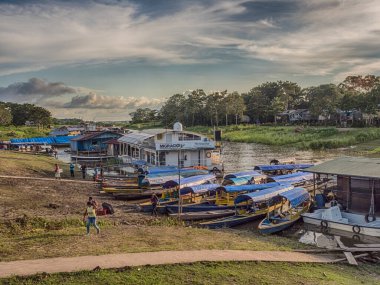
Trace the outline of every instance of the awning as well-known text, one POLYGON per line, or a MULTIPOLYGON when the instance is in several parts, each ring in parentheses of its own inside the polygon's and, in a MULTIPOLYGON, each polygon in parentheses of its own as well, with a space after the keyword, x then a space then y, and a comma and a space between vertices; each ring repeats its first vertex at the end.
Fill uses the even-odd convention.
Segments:
POLYGON ((261 176, 262 174, 256 171, 243 171, 245 172, 241 172, 233 173, 225 175, 224 179, 238 178, 241 177, 248 177, 261 176))
POLYGON ((254 167, 254 170, 265 171, 270 171, 283 170, 287 170, 304 169, 313 166, 313 164, 284 164, 282 165, 259 165, 254 167))
POLYGON ((198 185, 190 187, 185 187, 180 190, 181 195, 190 194, 188 193, 197 194, 201 194, 206 193, 212 190, 214 190, 221 185, 217 184, 201 184, 203 185, 198 185))
POLYGON ((255 202, 259 202, 266 201, 282 193, 290 190, 294 188, 293 186, 289 185, 280 185, 275 187, 264 189, 260 191, 254 192, 252 193, 242 194, 237 197, 233 203, 238 204, 242 202, 250 200, 255 203, 255 202))
POLYGON ((210 175, 201 175, 193 176, 182 179, 179 181, 178 179, 170 180, 166 182, 163 184, 163 188, 172 188, 178 186, 180 183, 181 188, 204 184, 213 182, 217 178, 213 175, 209 174, 210 175))
POLYGON ((313 174, 311 173, 301 172, 298 172, 294 173, 285 175, 273 176, 270 178, 272 179, 276 182, 285 182, 296 183, 313 180, 313 174))
POLYGON ((217 188, 217 190, 220 190, 224 191, 228 193, 245 192, 250 192, 265 189, 273 187, 278 186, 281 184, 277 182, 269 182, 271 183, 256 184, 240 185, 222 186, 217 188))
POLYGON ((292 207, 296 207, 302 203, 310 199, 310 194, 303 188, 298 187, 280 194, 280 196, 286 198, 290 203, 292 207))

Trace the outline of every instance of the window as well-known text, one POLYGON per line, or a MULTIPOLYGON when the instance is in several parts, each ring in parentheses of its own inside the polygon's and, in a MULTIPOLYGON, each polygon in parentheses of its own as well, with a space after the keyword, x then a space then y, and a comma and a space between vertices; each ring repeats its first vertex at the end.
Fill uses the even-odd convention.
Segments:
POLYGON ((178 136, 178 140, 181 141, 188 141, 201 140, 201 137, 193 134, 180 133, 178 136))

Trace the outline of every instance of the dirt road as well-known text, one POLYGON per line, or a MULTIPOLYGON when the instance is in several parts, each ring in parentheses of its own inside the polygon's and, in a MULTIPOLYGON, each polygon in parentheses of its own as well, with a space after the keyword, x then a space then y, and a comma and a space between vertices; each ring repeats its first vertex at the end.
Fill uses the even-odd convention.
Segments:
POLYGON ((31 275, 44 272, 48 273, 71 272, 85 270, 92 270, 98 266, 103 269, 115 268, 119 268, 127 266, 137 266, 167 264, 185 263, 189 263, 201 261, 258 261, 281 262, 327 263, 333 261, 334 257, 330 255, 314 255, 296 252, 272 251, 255 251, 233 250, 198 250, 196 251, 170 251, 150 252, 136 253, 114 254, 95 256, 65 257, 33 260, 26 260, 7 262, 0 262, 0 278, 9 277, 13 275, 31 275))

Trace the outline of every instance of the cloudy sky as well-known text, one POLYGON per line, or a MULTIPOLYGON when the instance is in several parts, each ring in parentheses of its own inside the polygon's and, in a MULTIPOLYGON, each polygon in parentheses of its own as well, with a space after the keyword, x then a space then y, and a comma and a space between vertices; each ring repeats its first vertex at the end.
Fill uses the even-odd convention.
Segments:
POLYGON ((380 0, 259 0, 225 0, 145 0, 115 1, 111 0, 75 1, 0 1, 0 101, 29 102, 48 107, 56 117, 79 117, 92 120, 126 120, 130 112, 139 107, 157 107, 169 96, 191 89, 201 88, 207 91, 222 90, 245 92, 264 81, 289 80, 299 83, 303 87, 330 82, 339 82, 348 75, 367 74, 380 75, 380 0))

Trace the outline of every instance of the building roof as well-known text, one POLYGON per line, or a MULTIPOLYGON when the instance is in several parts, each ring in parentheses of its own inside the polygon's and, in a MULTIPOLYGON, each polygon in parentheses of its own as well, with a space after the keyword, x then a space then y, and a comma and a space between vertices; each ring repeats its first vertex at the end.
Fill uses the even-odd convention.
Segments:
POLYGON ((84 141, 92 139, 106 133, 109 133, 115 135, 117 137, 119 137, 123 135, 114 132, 108 131, 103 131, 101 132, 93 132, 78 136, 71 140, 72 141, 84 141))
POLYGON ((308 172, 322 174, 329 174, 346 176, 350 176, 380 179, 380 159, 373 158, 355 157, 344 157, 322 163, 303 170, 303 171, 308 172))

